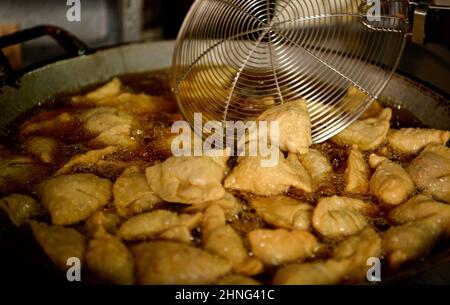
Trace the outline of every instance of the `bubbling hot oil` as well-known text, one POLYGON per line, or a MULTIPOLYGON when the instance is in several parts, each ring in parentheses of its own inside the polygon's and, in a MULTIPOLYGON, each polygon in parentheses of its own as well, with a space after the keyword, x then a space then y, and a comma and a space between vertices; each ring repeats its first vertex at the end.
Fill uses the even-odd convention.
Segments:
MULTIPOLYGON (((144 130, 135 136, 139 144, 138 149, 124 150, 107 158, 111 161, 121 161, 125 162, 138 161, 148 165, 165 159, 171 156, 170 148, 165 141, 171 138, 170 128, 173 122, 183 119, 181 115, 177 110, 175 102, 171 94, 168 71, 157 71, 150 73, 126 75, 119 77, 124 85, 132 92, 163 96, 173 105, 172 110, 162 115, 148 115, 138 118, 144 130)), ((327 142, 320 144, 315 144, 311 147, 323 153, 331 163, 333 171, 313 192, 307 193, 291 188, 286 195, 298 200, 315 206, 320 198, 335 195, 344 195, 363 200, 381 207, 378 214, 366 218, 380 233, 390 228, 385 216, 389 208, 378 201, 374 196, 367 194, 356 194, 350 195, 344 193, 345 184, 344 173, 350 148, 337 145, 331 142, 327 142)), ((57 98, 26 113, 5 133, 2 142, 16 153, 24 153, 20 138, 17 135, 18 125, 36 115, 46 116, 51 112, 68 112, 74 114, 79 113, 81 109, 69 106, 70 95, 57 98)), ((254 195, 242 192, 233 191, 233 195, 242 203, 243 208, 241 213, 235 217, 228 219, 228 223, 242 236, 246 247, 250 249, 246 236, 250 231, 260 228, 270 228, 249 204, 254 195)), ((55 169, 67 162, 70 158, 87 150, 86 142, 87 138, 80 127, 78 132, 66 138, 64 127, 59 130, 61 137, 55 137, 61 140, 61 152, 55 169)), ((393 128, 412 127, 425 127, 416 117, 407 111, 393 107, 393 119, 391 123, 393 128)), ((363 153, 367 162, 371 153, 379 154, 399 163, 404 166, 408 165, 414 156, 407 156, 398 152, 387 146, 381 146, 375 150, 363 153)), ((323 251, 317 254, 315 258, 327 257, 339 240, 324 239, 313 231, 320 241, 326 245, 323 251)), ((100 176, 114 180, 120 175, 121 169, 112 167, 95 173, 100 176)), ((156 209, 163 208, 178 212, 183 211, 186 205, 167 203, 157 204, 156 209)), ((258 276, 259 281, 268 282, 275 269, 267 266, 264 273, 258 276)), ((194 244, 201 246, 201 229, 198 227, 193 230, 194 244)), ((236 165, 236 158, 232 157, 227 164, 232 168, 236 165)))

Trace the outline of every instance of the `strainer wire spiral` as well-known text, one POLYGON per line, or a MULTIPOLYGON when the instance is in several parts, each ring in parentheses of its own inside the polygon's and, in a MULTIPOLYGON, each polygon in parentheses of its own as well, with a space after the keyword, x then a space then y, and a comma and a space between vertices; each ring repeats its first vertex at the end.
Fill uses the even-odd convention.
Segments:
MULTIPOLYGON (((400 60, 407 34, 408 22, 402 15, 393 15, 383 9, 377 20, 368 20, 367 14, 361 12, 361 1, 347 0, 197 0, 190 9, 178 36, 173 61, 173 74, 172 85, 179 108, 186 119, 193 125, 195 113, 201 113, 203 123, 213 120, 220 122, 246 120, 257 117, 263 111, 273 106, 301 98, 306 100, 311 120, 313 142, 318 143, 326 140, 339 132, 360 116, 380 94, 390 79, 400 60), (352 96, 347 95, 350 89, 358 89, 359 93, 352 96)), ((403 1, 390 1, 390 5, 404 6, 403 1)))

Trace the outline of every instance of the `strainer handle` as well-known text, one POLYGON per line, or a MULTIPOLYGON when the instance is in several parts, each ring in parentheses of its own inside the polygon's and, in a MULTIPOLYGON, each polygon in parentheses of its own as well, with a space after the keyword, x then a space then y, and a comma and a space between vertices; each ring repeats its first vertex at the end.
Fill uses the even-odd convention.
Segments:
POLYGON ((450 48, 450 1, 445 0, 443 5, 437 5, 418 3, 411 4, 409 11, 409 18, 412 22, 412 42, 420 44, 433 43, 443 45, 450 48))

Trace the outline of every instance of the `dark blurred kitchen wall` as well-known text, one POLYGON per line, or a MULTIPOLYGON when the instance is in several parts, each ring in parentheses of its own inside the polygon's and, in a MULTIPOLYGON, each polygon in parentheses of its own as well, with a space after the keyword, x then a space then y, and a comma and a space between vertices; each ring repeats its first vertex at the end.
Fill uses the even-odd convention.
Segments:
MULTIPOLYGON (((81 0, 81 21, 71 22, 67 20, 66 15, 68 9, 67 0, 0 0, 0 34, 2 25, 8 25, 4 28, 17 27, 19 30, 42 24, 50 24, 59 26, 68 30, 84 41, 87 45, 94 48, 141 40, 152 40, 171 39, 175 38, 182 22, 193 1, 194 0, 81 0)), ((22 63, 25 67, 30 64, 45 59, 61 55, 62 51, 50 38, 42 38, 22 44, 22 63)))
MULTIPOLYGON (((194 0, 81 0, 81 22, 69 22, 65 16, 68 9, 67 0, 0 0, 0 35, 7 33, 16 28, 23 29, 42 24, 54 24, 66 29, 75 34, 89 46, 94 48, 135 41, 146 40, 174 39, 186 14, 194 0)), ((399 71, 407 75, 425 82, 450 95, 450 82, 446 76, 450 70, 450 49, 432 44, 424 46, 408 43, 399 67, 399 71)), ((11 48, 7 54, 16 61, 18 57, 25 68, 31 64, 60 56, 62 51, 50 38, 41 38, 24 44, 19 48, 11 48)))

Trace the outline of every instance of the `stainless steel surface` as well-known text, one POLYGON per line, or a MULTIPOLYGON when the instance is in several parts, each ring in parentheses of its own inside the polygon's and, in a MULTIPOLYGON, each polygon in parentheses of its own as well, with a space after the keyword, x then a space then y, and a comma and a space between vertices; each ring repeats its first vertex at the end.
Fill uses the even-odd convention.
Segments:
POLYGON ((143 5, 143 0, 126 0, 120 1, 121 15, 121 25, 122 41, 137 41, 141 39, 143 19, 142 17, 143 5))
POLYGON ((431 3, 435 4, 433 5, 444 6, 449 6, 450 8, 450 0, 432 0, 431 3))
MULTIPOLYGON (((20 29, 26 29, 37 25, 48 24, 59 26, 73 33, 92 47, 96 47, 140 40, 144 38, 149 39, 162 39, 162 24, 153 21, 162 14, 162 0, 98 0, 80 1, 81 21, 69 21, 66 17, 67 11, 73 5, 68 5, 66 0, 43 0, 39 1, 31 0, 1 0, 0 5, 0 23, 8 23, 17 24, 20 29)), ((51 40, 41 40, 28 43, 28 47, 52 47, 51 40)))
POLYGON ((425 83, 450 96, 450 49, 435 44, 419 45, 411 43, 407 43, 403 56, 398 68, 398 71, 422 83, 425 83))
POLYGON ((436 43, 441 44, 450 48, 450 41, 447 30, 450 25, 450 1, 446 0, 426 0, 424 1, 408 1, 408 21, 411 25, 410 34, 412 42, 419 44, 436 43))
MULTIPOLYGON (((59 0, 32 1, 26 0, 22 1, 12 0, 2 0, 0 3, 0 23, 10 23, 17 24, 20 30, 43 24, 51 24, 59 26, 75 34, 92 47, 120 42, 120 17, 118 14, 117 5, 111 1, 103 0, 85 1, 81 1, 81 22, 71 22, 67 20, 66 15, 68 8, 66 0, 59 0)), ((41 40, 27 43, 29 47, 47 47, 52 45, 50 40, 41 40)))
POLYGON ((412 41, 413 43, 422 44, 425 42, 425 30, 426 18, 429 8, 426 6, 419 6, 415 8, 414 12, 414 16, 412 34, 412 41))
POLYGON ((196 111, 202 113, 204 121, 243 121, 256 116, 271 106, 301 98, 306 99, 311 118, 313 142, 318 143, 326 140, 341 131, 361 115, 380 94, 397 66, 402 53, 408 28, 405 17, 399 17, 388 10, 382 11, 378 23, 383 23, 384 31, 374 31, 360 22, 368 16, 360 11, 361 0, 339 0, 329 1, 303 0, 289 1, 250 0, 221 1, 198 0, 192 7, 179 34, 174 59, 174 87, 178 104, 185 117, 192 125, 196 111), (365 93, 366 98, 343 98, 352 85, 365 93), (273 103, 267 106, 267 98, 273 99, 273 103))
MULTIPOLYGON (((45 0, 38 1, 32 0, 1 0, 0 5, 0 24, 14 24, 21 30, 44 24, 50 24, 66 29, 78 37, 91 47, 94 48, 147 39, 158 40, 164 36, 163 19, 167 19, 167 12, 163 12, 163 0, 91 0, 87 1, 45 0), (73 4, 68 5, 68 3, 81 2, 80 9, 81 21, 69 21, 66 14, 73 4)), ((32 64, 51 58, 55 58, 62 54, 61 50, 51 39, 43 38, 28 42, 22 44, 23 54, 23 66, 28 67, 32 64)), ((170 20, 171 24, 180 24, 182 19, 178 16, 171 16, 170 20)), ((177 3, 173 3, 173 7, 178 7, 181 1, 177 0, 177 3)))

